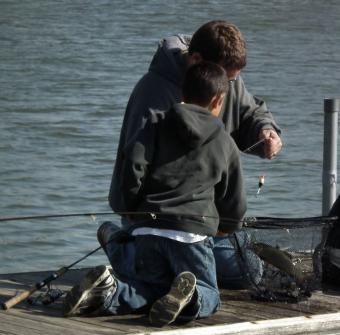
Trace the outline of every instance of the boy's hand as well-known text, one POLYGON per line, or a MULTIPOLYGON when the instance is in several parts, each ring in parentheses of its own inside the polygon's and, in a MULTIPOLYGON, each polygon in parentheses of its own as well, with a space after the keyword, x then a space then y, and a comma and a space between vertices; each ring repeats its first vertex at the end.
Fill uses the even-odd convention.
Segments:
POLYGON ((262 129, 259 136, 259 139, 265 139, 264 146, 264 150, 265 158, 270 159, 274 158, 281 150, 282 146, 282 142, 275 130, 271 129, 262 129))

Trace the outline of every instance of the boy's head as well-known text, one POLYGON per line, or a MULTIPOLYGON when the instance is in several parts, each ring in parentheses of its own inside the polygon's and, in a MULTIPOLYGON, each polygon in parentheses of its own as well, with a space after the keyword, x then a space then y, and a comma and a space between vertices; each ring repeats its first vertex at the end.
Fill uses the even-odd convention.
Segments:
POLYGON ((223 99, 228 89, 228 79, 225 70, 217 64, 211 62, 203 61, 188 67, 184 80, 182 88, 183 102, 188 103, 195 104, 210 110, 213 115, 218 116, 222 105, 223 99))
POLYGON ((242 34, 238 28, 234 25, 225 21, 219 20, 215 20, 204 24, 194 33, 191 39, 188 52, 191 59, 191 63, 194 63, 200 60, 210 61, 221 65, 226 71, 231 80, 234 73, 236 73, 246 66, 246 45, 242 34))

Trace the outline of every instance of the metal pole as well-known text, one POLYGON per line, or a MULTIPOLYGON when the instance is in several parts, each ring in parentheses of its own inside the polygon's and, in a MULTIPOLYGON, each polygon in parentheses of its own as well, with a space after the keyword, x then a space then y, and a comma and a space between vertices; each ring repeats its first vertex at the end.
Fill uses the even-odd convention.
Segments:
POLYGON ((324 136, 323 159, 323 172, 322 183, 323 187, 322 200, 322 214, 327 215, 333 204, 336 199, 337 168, 337 148, 338 126, 338 114, 340 107, 340 99, 324 99, 324 136))

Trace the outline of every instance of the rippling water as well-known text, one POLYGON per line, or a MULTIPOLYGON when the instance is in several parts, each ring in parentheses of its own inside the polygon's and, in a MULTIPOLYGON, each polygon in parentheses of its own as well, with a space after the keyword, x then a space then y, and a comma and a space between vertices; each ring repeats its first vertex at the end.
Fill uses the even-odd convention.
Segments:
MULTIPOLYGON (((203 23, 212 19, 226 19, 238 25, 247 39, 249 52, 248 65, 243 74, 248 89, 253 93, 264 98, 282 129, 285 147, 281 155, 271 162, 248 156, 243 158, 249 201, 248 215, 303 216, 319 215, 321 211, 321 180, 323 133, 323 98, 340 96, 340 3, 335 0, 324 2, 314 0, 296 1, 289 0, 263 1, 196 1, 194 5, 177 0, 166 2, 162 1, 48 0, 1 0, 0 8, 0 217, 43 214, 109 211, 107 197, 124 108, 134 84, 147 68, 159 39, 174 33, 191 33, 203 23), (266 174, 266 183, 260 196, 255 198, 258 176, 266 174)), ((70 263, 97 245, 95 233, 99 223, 108 217, 83 217, 77 218, 0 222, 0 273, 31 270, 52 269, 70 263)), ((95 264, 106 259, 99 253, 83 264, 95 264)))

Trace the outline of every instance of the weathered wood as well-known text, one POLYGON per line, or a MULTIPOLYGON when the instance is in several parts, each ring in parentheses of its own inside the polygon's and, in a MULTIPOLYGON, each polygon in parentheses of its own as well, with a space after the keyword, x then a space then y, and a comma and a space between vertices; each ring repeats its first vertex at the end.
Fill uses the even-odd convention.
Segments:
MULTIPOLYGON (((238 323, 229 325, 222 325, 198 328, 199 330, 193 328, 189 329, 180 329, 168 331, 160 331, 143 333, 138 335, 198 335, 196 334, 205 335, 255 335, 274 335, 272 334, 288 335, 307 334, 310 332, 316 332, 316 334, 321 334, 316 331, 339 331, 340 321, 340 313, 331 314, 315 315, 308 317, 298 317, 270 320, 238 323)), ((333 332, 332 334, 337 334, 333 332)))
MULTIPOLYGON (((0 334, 21 335, 49 334, 53 335, 60 334, 78 334, 82 335, 97 334, 101 335, 110 334, 155 334, 169 335, 176 334, 180 335, 201 334, 240 334, 244 335, 263 334, 297 335, 309 332, 317 334, 331 334, 324 331, 332 329, 340 330, 340 315, 331 313, 340 310, 340 297, 339 292, 328 291, 324 293, 320 291, 315 292, 309 300, 298 303, 271 303, 252 300, 248 291, 233 291, 221 290, 221 308, 217 313, 209 318, 194 321, 187 324, 174 324, 161 329, 150 327, 146 315, 107 316, 92 318, 80 317, 66 318, 62 317, 60 300, 49 306, 31 306, 24 302, 7 311, 0 311, 0 334)), ((33 284, 49 276, 51 272, 32 272, 26 273, 0 275, 0 303, 2 303, 33 284)), ((87 270, 77 269, 68 272, 65 276, 55 281, 55 285, 63 290, 67 290, 79 280, 87 270)), ((35 296, 39 293, 35 292, 35 296)))

